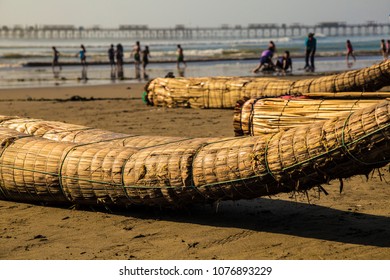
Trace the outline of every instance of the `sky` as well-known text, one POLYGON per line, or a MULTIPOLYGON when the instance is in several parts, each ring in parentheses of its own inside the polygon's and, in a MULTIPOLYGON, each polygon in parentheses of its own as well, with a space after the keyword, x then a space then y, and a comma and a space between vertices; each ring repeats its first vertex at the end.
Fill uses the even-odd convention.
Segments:
POLYGON ((381 23, 389 23, 390 5, 390 0, 251 0, 0 0, 0 26, 29 25, 29 26, 57 24, 90 27, 97 25, 101 27, 117 27, 121 25, 147 25, 151 27, 173 27, 178 24, 182 24, 188 27, 216 27, 226 24, 231 26, 240 25, 244 27, 253 23, 265 23, 288 24, 297 23, 310 25, 322 22, 339 21, 350 23, 363 23, 367 21, 375 21, 381 23))

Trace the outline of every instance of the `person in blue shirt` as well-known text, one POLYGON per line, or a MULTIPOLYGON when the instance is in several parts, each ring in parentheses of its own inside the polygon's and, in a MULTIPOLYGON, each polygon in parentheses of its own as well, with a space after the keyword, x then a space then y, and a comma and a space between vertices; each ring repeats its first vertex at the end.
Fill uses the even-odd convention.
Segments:
POLYGON ((317 41, 315 37, 314 38, 314 33, 309 33, 307 39, 306 37, 305 46, 305 51, 306 49, 305 57, 305 65, 304 69, 308 71, 314 71, 315 67, 314 63, 314 59, 317 45, 317 41), (310 60, 310 65, 309 63, 310 60))
POLYGON ((84 81, 85 83, 88 80, 87 75, 87 69, 86 52, 87 52, 86 49, 83 44, 81 44, 79 53, 78 54, 82 67, 81 76, 80 80, 84 81))
POLYGON ((81 63, 82 66, 85 67, 86 67, 87 64, 86 59, 86 49, 83 44, 80 46, 81 50, 79 52, 79 56, 81 63))

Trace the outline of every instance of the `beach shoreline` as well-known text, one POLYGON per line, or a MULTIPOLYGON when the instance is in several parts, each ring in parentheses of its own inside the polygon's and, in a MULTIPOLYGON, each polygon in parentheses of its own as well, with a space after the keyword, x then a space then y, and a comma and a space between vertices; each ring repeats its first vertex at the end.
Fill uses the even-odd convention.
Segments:
MULTIPOLYGON (((150 50, 149 63, 143 80, 144 73, 137 73, 131 51, 135 42, 116 42, 110 38, 92 39, 88 38, 67 40, 42 39, 30 40, 19 39, 5 40, 0 43, 0 88, 67 86, 74 86, 133 83, 143 82, 158 77, 165 77, 170 71, 177 77, 181 76, 188 77, 243 76, 259 77, 264 76, 277 76, 277 74, 263 73, 253 74, 252 70, 258 65, 261 52, 267 48, 271 39, 276 45, 275 60, 283 54, 285 50, 289 50, 293 64, 293 75, 305 75, 305 53, 304 38, 272 38, 227 40, 220 38, 201 40, 188 40, 184 39, 180 42, 169 40, 152 40, 144 39, 140 41, 142 48, 149 46, 150 50), (119 43, 123 45, 124 54, 123 75, 119 75, 109 63, 107 51, 112 43, 116 47, 119 43), (177 70, 177 43, 181 44, 184 50, 184 57, 188 67, 177 70), (87 67, 81 67, 79 55, 80 44, 84 44, 87 50, 87 67), (53 53, 53 45, 59 52, 59 62, 61 68, 52 69, 53 53)), ((315 62, 316 71, 313 75, 335 73, 367 67, 384 59, 378 49, 380 40, 385 35, 377 34, 368 36, 359 36, 352 38, 341 36, 318 37, 318 45, 315 62), (345 43, 348 38, 352 40, 356 62, 352 60, 347 61, 345 43)))
MULTIPOLYGON (((252 55, 248 56, 223 55, 216 57, 194 58, 185 59, 189 63, 200 62, 213 62, 236 61, 248 61, 259 60, 259 55, 255 56, 252 55)), ((345 58, 345 52, 320 52, 316 53, 316 58, 345 58)), ((52 66, 52 62, 48 61, 28 61, 22 64, 23 67, 45 67, 52 66)), ((158 64, 176 64, 176 60, 172 59, 152 59, 149 63, 158 64)), ((372 56, 378 56, 380 55, 378 51, 360 51, 357 55, 361 57, 372 56)), ((74 66, 79 66, 80 62, 76 60, 69 62, 70 61, 60 63, 61 67, 74 66)), ((110 62, 105 60, 106 61, 93 61, 87 63, 90 65, 110 65, 110 62)), ((292 57, 295 59, 303 59, 305 56, 301 53, 291 53, 292 57)), ((134 65, 134 61, 124 61, 123 65, 134 65)), ((284 53, 282 48, 276 56, 280 56, 284 53)))
POLYGON ((305 76, 318 76, 338 73, 349 70, 355 70, 370 66, 381 61, 380 57, 374 56, 358 57, 358 61, 347 63, 344 57, 334 57, 330 56, 322 57, 320 56, 316 58, 316 72, 306 72, 304 69, 304 58, 298 58, 293 60, 293 72, 286 76, 282 76, 277 72, 261 72, 257 74, 251 73, 258 63, 258 59, 211 60, 187 61, 187 67, 178 69, 173 61, 169 62, 159 63, 152 61, 148 66, 145 73, 141 70, 137 73, 137 71, 132 63, 125 64, 123 68, 123 76, 119 78, 116 72, 116 69, 105 63, 94 64, 90 64, 86 67, 82 67, 78 64, 63 65, 61 69, 53 69, 48 63, 42 64, 47 66, 24 67, 5 69, 0 69, 0 88, 4 89, 9 88, 58 87, 94 85, 105 85, 145 83, 153 78, 164 77, 170 72, 177 77, 214 77, 218 76, 263 77, 271 77, 280 78, 292 76, 298 77, 305 76))
MULTIPOLYGON (((0 260, 84 259, 121 260, 162 260, 261 259, 282 260, 291 259, 322 260, 346 259, 355 260, 388 260, 390 256, 390 211, 388 204, 390 193, 386 180, 387 170, 371 173, 368 180, 360 175, 345 181, 342 194, 338 181, 323 186, 328 192, 327 197, 314 188, 307 194, 284 194, 250 200, 228 201, 212 205, 197 205, 184 209, 160 209, 148 207, 131 207, 127 209, 69 208, 22 203, 0 200, 0 260)), ((233 137, 233 110, 213 109, 202 110, 198 109, 149 107, 143 103, 141 97, 145 82, 125 82, 114 84, 0 89, 0 115, 15 115, 76 124, 129 134, 192 137, 233 137)), ((299 75, 280 78, 301 79, 309 77, 299 75)))

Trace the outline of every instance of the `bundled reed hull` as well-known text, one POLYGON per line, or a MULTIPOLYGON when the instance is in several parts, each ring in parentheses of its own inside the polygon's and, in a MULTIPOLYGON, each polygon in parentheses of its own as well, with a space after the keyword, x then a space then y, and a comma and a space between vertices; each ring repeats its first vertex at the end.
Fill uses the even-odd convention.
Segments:
POLYGON ((0 128, 0 198, 10 200, 59 203, 116 205, 124 207, 135 204, 167 206, 177 206, 194 203, 202 203, 222 200, 247 199, 284 192, 305 190, 336 178, 345 178, 358 174, 366 174, 374 168, 386 165, 390 157, 390 148, 388 140, 390 135, 390 103, 385 101, 377 105, 334 119, 273 134, 268 137, 251 137, 218 139, 198 138, 181 140, 145 148, 136 148, 108 145, 109 139, 100 142, 82 143, 59 142, 25 134, 6 128, 0 128))
POLYGON ((257 136, 277 132, 299 126, 308 125, 320 121, 327 120, 376 104, 382 101, 377 99, 321 99, 323 100, 302 98, 298 99, 294 98, 284 99, 286 98, 266 98, 262 99, 250 99, 246 101, 239 101, 236 106, 234 116, 234 129, 236 137, 246 135, 257 136))
POLYGON ((242 77, 184 78, 156 78, 146 85, 145 88, 148 103, 157 106, 203 108, 234 108, 237 101, 242 99, 272 97, 277 97, 283 95, 299 96, 322 92, 328 93, 343 92, 373 92, 378 90, 385 86, 390 85, 390 61, 386 61, 360 70, 349 71, 339 74, 295 81, 268 78, 242 77))
POLYGON ((47 121, 40 119, 24 118, 16 116, 6 116, 0 115, 0 127, 13 129, 19 132, 44 138, 57 141, 63 141, 77 143, 106 142, 117 146, 137 148, 144 148, 189 139, 184 137, 150 136, 146 136, 131 134, 126 134, 113 132, 84 126, 53 121, 47 121))

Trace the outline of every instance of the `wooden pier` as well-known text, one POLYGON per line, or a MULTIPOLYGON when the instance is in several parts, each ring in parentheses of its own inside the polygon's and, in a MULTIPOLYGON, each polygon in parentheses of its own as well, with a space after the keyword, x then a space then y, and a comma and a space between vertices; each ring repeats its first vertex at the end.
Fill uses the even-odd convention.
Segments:
POLYGON ((327 36, 358 36, 381 35, 390 35, 390 23, 385 23, 367 22, 363 24, 348 24, 341 22, 325 22, 311 26, 307 25, 295 24, 288 25, 284 24, 250 24, 247 26, 236 25, 236 26, 223 25, 219 27, 187 27, 183 25, 177 25, 171 28, 150 28, 145 25, 122 25, 117 28, 103 28, 96 26, 86 28, 82 27, 76 27, 72 25, 54 25, 32 26, 12 26, 14 27, 2 26, 0 29, 0 38, 5 39, 98 39, 105 38, 109 39, 156 40, 214 39, 243 39, 266 38, 295 37, 300 37, 305 36, 310 32, 327 36))

